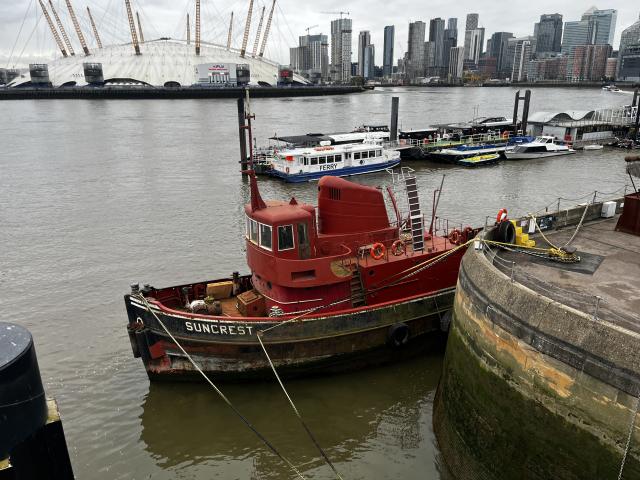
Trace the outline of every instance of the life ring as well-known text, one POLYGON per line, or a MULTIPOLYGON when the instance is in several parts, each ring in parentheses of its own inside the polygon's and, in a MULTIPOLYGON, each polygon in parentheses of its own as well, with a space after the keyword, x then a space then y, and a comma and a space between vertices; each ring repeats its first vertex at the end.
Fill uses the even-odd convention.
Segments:
POLYGON ((409 340, 410 335, 410 331, 408 326, 404 323, 398 323, 390 327, 387 334, 387 341, 390 346, 394 348, 399 348, 407 344, 409 340))
POLYGON ((460 230, 459 229, 455 229, 448 235, 449 240, 452 244, 456 245, 460 244, 461 238, 462 235, 460 230))
POLYGON ((288 175, 290 171, 289 167, 286 167, 286 172, 288 175))
POLYGON ((506 208, 503 208, 499 210, 496 218, 496 224, 498 224, 507 219, 508 212, 506 208))
POLYGON ((364 164, 364 161, 362 160, 360 160, 359 164, 362 165, 364 164))
POLYGON ((386 251, 386 248, 383 243, 377 242, 372 245, 372 246, 370 250, 370 254, 373 259, 378 260, 382 259, 385 255, 386 251))
POLYGON ((502 138, 504 139, 508 139, 509 137, 509 133, 508 131, 504 131, 502 134, 502 138))
POLYGON ((391 248, 391 252, 394 256, 398 256, 402 255, 405 251, 405 245, 403 241, 401 240, 397 240, 392 244, 391 248))

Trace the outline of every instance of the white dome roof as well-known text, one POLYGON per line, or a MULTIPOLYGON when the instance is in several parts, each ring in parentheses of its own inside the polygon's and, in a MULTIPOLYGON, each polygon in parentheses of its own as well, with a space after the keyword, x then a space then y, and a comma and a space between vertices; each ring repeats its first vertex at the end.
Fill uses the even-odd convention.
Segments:
MULTIPOLYGON (((92 50, 89 57, 77 52, 75 56, 60 57, 48 63, 49 79, 55 87, 74 81, 79 86, 86 85, 83 63, 101 63, 105 81, 112 79, 131 79, 154 86, 163 86, 167 82, 176 82, 183 86, 189 86, 196 83, 195 67, 200 64, 217 63, 249 64, 251 84, 256 86, 260 81, 276 86, 278 73, 278 64, 264 58, 252 57, 249 52, 244 58, 240 58, 240 51, 236 49, 228 50, 221 45, 202 43, 200 55, 195 55, 195 43, 188 44, 184 41, 168 39, 161 39, 146 42, 140 45, 141 55, 136 55, 132 44, 114 45, 92 50)), ((309 83, 303 78, 294 74, 294 82, 309 83)))

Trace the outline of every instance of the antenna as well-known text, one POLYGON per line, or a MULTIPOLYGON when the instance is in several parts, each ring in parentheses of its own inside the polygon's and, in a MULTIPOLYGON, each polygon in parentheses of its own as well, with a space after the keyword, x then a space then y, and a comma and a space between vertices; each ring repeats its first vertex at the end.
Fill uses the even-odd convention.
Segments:
MULTIPOLYGON (((72 57, 75 53, 66 32, 62 23, 55 9, 51 0, 48 0, 55 19, 59 28, 67 48, 67 50, 72 57)), ((44 5, 43 8, 44 11, 44 5)))
POLYGON ((276 2, 276 0, 273 0, 265 31, 260 50, 259 57, 263 57, 270 30, 270 28, 272 21, 274 11, 276 2))
POLYGON ((88 48, 83 34, 72 6, 71 0, 66 0, 67 7, 77 34, 81 45, 86 56, 91 55, 88 48))
POLYGON ((230 21, 228 34, 227 45, 227 49, 228 51, 231 47, 232 36, 233 24, 234 13, 232 10, 230 21))
POLYGON ((125 4, 127 12, 132 39, 132 43, 134 47, 136 56, 141 54, 141 53, 136 29, 131 8, 130 0, 125 0, 125 4))
POLYGON ((258 49, 260 37, 261 32, 264 18, 265 10, 265 6, 263 6, 259 23, 255 40, 252 56, 256 57, 258 49))
POLYGON ((87 11, 89 18, 97 44, 99 49, 103 48, 101 40, 95 23, 90 10, 88 6, 87 7, 87 11))
POLYGON ((63 56, 63 57, 67 57, 67 53, 65 49, 61 39, 52 21, 50 16, 43 3, 42 0, 38 0, 43 11, 43 13, 48 23, 55 40, 63 56))
POLYGON ((136 11, 136 15, 138 26, 140 41, 141 44, 145 43, 142 27, 140 19, 139 13, 140 12, 136 11))
POLYGON ((190 23, 190 17, 188 13, 187 14, 187 20, 186 22, 187 26, 186 37, 187 41, 187 45, 190 45, 191 30, 190 23))
POLYGON ((200 0, 196 0, 196 20, 195 45, 195 49, 196 55, 200 56, 201 42, 201 27, 200 20, 201 22, 200 15, 200 0))
POLYGON ((242 46, 240 55, 241 59, 245 57, 246 49, 248 41, 250 30, 251 21, 253 6, 253 0, 250 0, 249 7, 247 15, 245 28, 242 46))

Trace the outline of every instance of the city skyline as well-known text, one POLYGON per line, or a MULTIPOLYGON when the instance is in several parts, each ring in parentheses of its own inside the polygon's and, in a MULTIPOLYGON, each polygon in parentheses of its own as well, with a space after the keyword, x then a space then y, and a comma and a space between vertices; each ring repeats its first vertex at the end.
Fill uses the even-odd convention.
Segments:
MULTIPOLYGON (((487 39, 496 31, 512 31, 517 38, 533 34, 534 24, 539 21, 540 15, 556 13, 563 15, 564 21, 579 21, 584 13, 595 5, 600 10, 613 9, 619 10, 613 45, 614 49, 618 48, 621 33, 638 19, 638 7, 622 0, 577 2, 558 8, 557 2, 543 0, 533 4, 519 0, 512 3, 514 13, 513 18, 505 19, 505 10, 493 8, 488 2, 459 1, 455 5, 439 0, 433 1, 427 14, 419 16, 414 14, 408 16, 406 12, 412 12, 417 3, 413 0, 399 0, 390 8, 389 3, 376 0, 367 2, 353 1, 346 8, 342 2, 328 0, 319 5, 301 4, 292 0, 279 0, 275 20, 278 24, 268 49, 269 57, 277 62, 287 64, 289 60, 289 48, 297 45, 298 36, 303 35, 306 25, 318 25, 311 33, 330 35, 330 23, 340 15, 327 15, 319 12, 349 10, 355 36, 362 30, 371 31, 371 44, 382 46, 384 42, 384 26, 395 25, 394 65, 407 49, 408 27, 410 21, 423 21, 428 24, 432 18, 457 18, 459 42, 464 40, 465 19, 468 13, 480 13, 479 27, 484 27, 487 39)), ((176 2, 168 0, 138 0, 134 3, 154 22, 149 22, 149 30, 171 34, 177 30, 181 11, 174 6, 176 2)), ((9 4, 0 4, 0 16, 3 20, 3 28, 0 32, 0 57, 7 57, 13 47, 28 4, 30 0, 16 0, 9 4)), ((16 44, 14 56, 24 49, 24 55, 43 55, 54 50, 53 41, 40 34, 25 47, 27 33, 22 31, 22 43, 16 44)), ((213 27, 203 28, 203 40, 222 43, 225 35, 224 16, 228 8, 220 5, 214 8, 221 14, 216 34, 207 34, 213 27)), ((382 65, 383 48, 377 48, 375 54, 375 65, 382 65)), ((89 0, 87 4, 100 10, 99 0, 89 0)), ((191 8, 192 1, 186 1, 183 9, 191 8)), ((235 14, 242 19, 243 11, 239 10, 235 14)), ((25 30, 33 27, 33 20, 30 26, 25 22, 25 30)), ((121 27, 126 32, 126 24, 124 18, 121 27)), ((217 3, 205 7, 212 10, 217 3)), ((209 0, 202 0, 205 6, 209 0)), ((352 61, 358 61, 352 55, 352 61)))

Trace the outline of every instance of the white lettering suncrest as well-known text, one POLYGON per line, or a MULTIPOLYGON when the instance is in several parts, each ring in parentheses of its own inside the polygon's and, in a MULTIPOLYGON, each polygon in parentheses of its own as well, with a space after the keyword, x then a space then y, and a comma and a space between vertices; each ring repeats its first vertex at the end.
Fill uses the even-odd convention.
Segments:
POLYGON ((187 321, 185 324, 187 332, 204 333, 208 333, 216 335, 251 335, 254 327, 242 325, 224 325, 194 322, 187 321))

